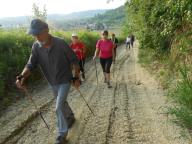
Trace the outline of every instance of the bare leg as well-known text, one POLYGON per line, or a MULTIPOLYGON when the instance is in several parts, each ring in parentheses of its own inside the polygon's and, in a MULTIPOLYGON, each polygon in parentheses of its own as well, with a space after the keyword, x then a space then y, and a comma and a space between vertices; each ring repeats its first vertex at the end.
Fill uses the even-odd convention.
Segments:
POLYGON ((111 84, 110 83, 110 73, 106 73, 106 76, 108 88, 112 88, 111 84))
POLYGON ((107 76, 106 72, 103 72, 104 76, 104 83, 107 83, 107 77, 106 74, 107 76))
POLYGON ((106 78, 107 82, 110 82, 110 73, 106 73, 106 78))

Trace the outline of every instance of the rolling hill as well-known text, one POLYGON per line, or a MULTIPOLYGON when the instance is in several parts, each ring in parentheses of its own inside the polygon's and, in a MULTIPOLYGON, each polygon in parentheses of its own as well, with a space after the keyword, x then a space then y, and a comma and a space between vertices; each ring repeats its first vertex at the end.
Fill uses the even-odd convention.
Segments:
MULTIPOLYGON (((105 28, 114 27, 120 27, 122 24, 124 20, 126 14, 125 13, 125 6, 121 6, 121 7, 115 9, 109 10, 104 9, 92 10, 77 12, 76 12, 69 14, 54 14, 48 15, 48 21, 53 27, 65 30, 82 29, 89 27, 91 27, 91 29, 98 29, 97 27, 105 28)), ((0 25, 2 25, 2 27, 9 28, 22 27, 26 27, 29 25, 30 21, 30 17, 24 16, 20 17, 16 17, 0 18, 0 25)))
MULTIPOLYGON (((102 9, 98 10, 92 10, 77 12, 72 13, 68 14, 52 14, 48 15, 48 21, 54 22, 57 21, 63 23, 66 21, 73 20, 86 19, 93 17, 98 14, 102 14, 106 12, 108 10, 102 9)), ((22 16, 20 17, 10 17, 0 18, 0 25, 2 25, 4 27, 10 27, 25 26, 29 24, 30 20, 30 16, 22 16)))
POLYGON ((89 18, 81 17, 74 19, 68 19, 67 21, 63 19, 55 19, 54 21, 54 25, 58 28, 64 29, 65 30, 87 28, 93 30, 101 30, 105 28, 116 27, 120 27, 124 21, 125 15, 126 17, 125 6, 121 6, 121 7, 114 9, 105 11, 104 13, 99 13, 94 16, 89 18))
POLYGON ((119 7, 119 8, 107 11, 103 14, 98 14, 94 17, 89 19, 89 21, 87 22, 92 23, 103 23, 109 27, 112 26, 121 26, 121 25, 123 22, 126 15, 125 12, 126 14, 125 10, 125 6, 123 6, 119 7))

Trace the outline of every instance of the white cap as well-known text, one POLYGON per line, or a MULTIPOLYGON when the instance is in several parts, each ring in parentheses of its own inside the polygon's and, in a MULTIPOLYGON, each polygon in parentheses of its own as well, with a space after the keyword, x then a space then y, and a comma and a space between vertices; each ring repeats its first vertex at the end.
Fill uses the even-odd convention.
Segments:
POLYGON ((73 32, 72 37, 77 37, 78 36, 75 32, 74 34, 73 32))

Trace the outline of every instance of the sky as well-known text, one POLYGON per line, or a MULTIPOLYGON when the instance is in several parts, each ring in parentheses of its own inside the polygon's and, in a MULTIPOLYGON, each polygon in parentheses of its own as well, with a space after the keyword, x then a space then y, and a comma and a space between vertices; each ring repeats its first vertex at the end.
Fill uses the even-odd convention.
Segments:
POLYGON ((74 12, 89 10, 100 9, 113 9, 118 7, 124 4, 125 2, 125 0, 114 0, 113 2, 107 3, 107 0, 0 0, 0 17, 8 17, 27 16, 32 15, 32 4, 35 3, 41 8, 39 9, 43 9, 43 6, 46 5, 47 13, 50 14, 68 14, 74 12))

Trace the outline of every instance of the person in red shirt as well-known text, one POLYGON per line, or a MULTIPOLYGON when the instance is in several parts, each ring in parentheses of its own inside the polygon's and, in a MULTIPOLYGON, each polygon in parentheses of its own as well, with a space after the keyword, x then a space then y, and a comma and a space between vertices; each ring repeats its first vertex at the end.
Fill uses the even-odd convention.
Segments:
POLYGON ((100 63, 102 67, 104 75, 105 80, 104 81, 106 84, 107 82, 108 88, 112 88, 111 84, 110 83, 110 70, 112 63, 113 62, 115 57, 114 52, 114 45, 112 41, 108 38, 108 31, 103 31, 102 34, 102 38, 99 40, 98 41, 96 45, 96 49, 95 54, 93 58, 94 61, 99 54, 100 59, 100 63))
POLYGON ((85 79, 85 72, 84 68, 85 62, 85 57, 86 49, 84 43, 80 41, 77 34, 72 34, 71 41, 72 39, 72 42, 70 46, 72 48, 76 55, 79 61, 80 70, 82 74, 82 79, 80 80, 84 81, 85 79))

